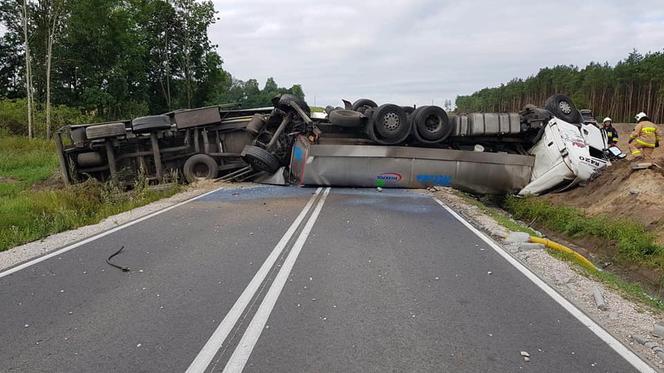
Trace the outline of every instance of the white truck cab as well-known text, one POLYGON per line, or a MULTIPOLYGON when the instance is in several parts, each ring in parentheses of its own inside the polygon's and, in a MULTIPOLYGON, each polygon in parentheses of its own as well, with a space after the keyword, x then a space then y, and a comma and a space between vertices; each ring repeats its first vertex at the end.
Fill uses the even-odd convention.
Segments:
POLYGON ((530 183, 520 191, 518 195, 537 195, 552 191, 561 191, 588 180, 611 164, 605 155, 608 145, 606 135, 602 130, 591 124, 571 124, 554 116, 547 124, 540 140, 529 150, 529 154, 536 156, 530 183))

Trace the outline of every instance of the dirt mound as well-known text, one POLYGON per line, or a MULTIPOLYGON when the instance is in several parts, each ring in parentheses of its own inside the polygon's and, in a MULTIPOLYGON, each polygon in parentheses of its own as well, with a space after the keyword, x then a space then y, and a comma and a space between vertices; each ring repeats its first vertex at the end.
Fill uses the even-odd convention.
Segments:
MULTIPOLYGON (((658 243, 664 244, 664 170, 656 168, 634 171, 630 168, 632 162, 628 159, 616 161, 597 178, 589 182, 584 186, 565 192, 548 195, 544 197, 557 204, 562 204, 582 209, 589 215, 605 214, 611 216, 630 218, 645 225, 656 234, 658 243)), ((619 146, 624 152, 628 153, 627 141, 634 124, 619 124, 615 126, 619 133, 619 146)), ((656 149, 654 155, 655 163, 664 166, 664 146, 656 149)))

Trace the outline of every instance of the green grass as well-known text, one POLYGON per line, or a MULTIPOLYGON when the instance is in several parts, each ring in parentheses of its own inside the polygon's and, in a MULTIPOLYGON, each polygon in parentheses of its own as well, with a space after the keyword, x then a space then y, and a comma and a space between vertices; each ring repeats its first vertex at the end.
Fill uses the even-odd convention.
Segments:
POLYGON ((49 141, 7 136, 0 136, 0 251, 28 242, 40 239, 51 234, 98 222, 107 217, 157 200, 174 194, 180 190, 180 186, 176 184, 157 190, 150 189, 146 183, 140 183, 133 191, 125 192, 108 183, 101 183, 91 180, 81 184, 65 187, 59 185, 52 187, 37 185, 58 173, 58 163, 53 144, 49 141))
POLYGON ((535 220, 544 227, 572 238, 593 238, 609 246, 617 247, 618 254, 617 258, 627 264, 647 265, 655 268, 664 269, 664 247, 656 244, 654 236, 642 225, 633 221, 606 216, 586 216, 581 210, 571 207, 555 205, 545 200, 533 197, 525 198, 508 197, 505 201, 504 207, 518 219, 535 220))
MULTIPOLYGON (((578 272, 588 277, 604 283, 606 286, 619 292, 627 299, 637 302, 659 312, 664 311, 664 301, 650 295, 640 284, 622 279, 617 275, 607 271, 589 270, 583 266, 575 256, 547 249, 547 253, 553 257, 572 263, 578 272)), ((538 235, 535 231, 506 215, 505 212, 495 207, 488 206, 474 198, 462 193, 456 193, 467 202, 477 207, 484 213, 509 230, 525 232, 531 235, 538 235)), ((537 211, 548 210, 556 210, 560 208, 541 201, 534 201, 530 199, 519 199, 508 197, 504 203, 508 209, 516 210, 518 206, 520 214, 515 216, 530 220, 540 215, 523 213, 525 206, 529 206, 537 211), (531 203, 536 203, 536 208, 532 207, 531 203)), ((642 231, 638 227, 630 226, 635 224, 630 222, 621 221, 615 223, 621 225, 620 230, 625 237, 629 237, 642 231)), ((562 226, 566 226, 571 223, 567 216, 561 220, 568 223, 562 226)), ((582 232, 585 230, 574 227, 569 231, 582 232)), ((607 223, 602 217, 600 223, 607 223)), ((565 214, 571 213, 565 209, 565 214)), ((584 216, 583 221, 589 219, 584 216)), ((574 214, 579 214, 578 209, 574 214)))
POLYGON ((495 220, 498 223, 511 231, 522 232, 528 233, 529 235, 538 236, 537 232, 536 232, 525 225, 518 222, 513 219, 500 209, 498 208, 488 206, 467 194, 458 192, 456 194, 462 198, 468 203, 480 209, 484 214, 489 216, 495 220))
POLYGON ((647 291, 639 284, 634 282, 624 280, 617 275, 608 271, 590 270, 584 267, 575 256, 569 254, 546 249, 548 253, 555 258, 575 264, 575 269, 587 277, 594 279, 603 283, 610 288, 619 292, 627 299, 640 303, 658 311, 664 311, 664 301, 649 295, 647 291))

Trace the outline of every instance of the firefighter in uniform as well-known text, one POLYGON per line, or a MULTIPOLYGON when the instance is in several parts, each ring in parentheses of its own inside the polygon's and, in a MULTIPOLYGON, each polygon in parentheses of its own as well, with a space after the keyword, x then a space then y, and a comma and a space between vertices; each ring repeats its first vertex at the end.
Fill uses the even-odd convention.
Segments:
POLYGON ((632 156, 636 159, 644 158, 646 160, 651 160, 654 148, 659 146, 659 142, 661 139, 661 130, 653 123, 650 120, 644 112, 640 112, 635 117, 637 123, 634 130, 630 136, 629 145, 632 156))
POLYGON ((617 145, 618 139, 618 133, 616 129, 612 126, 612 120, 610 117, 606 117, 603 121, 603 128, 607 134, 608 146, 617 145))

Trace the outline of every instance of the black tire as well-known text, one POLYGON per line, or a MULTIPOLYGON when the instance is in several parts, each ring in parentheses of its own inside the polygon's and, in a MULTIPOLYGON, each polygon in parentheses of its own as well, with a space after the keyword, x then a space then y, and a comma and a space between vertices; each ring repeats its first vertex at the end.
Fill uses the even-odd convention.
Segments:
POLYGON ((412 113, 409 114, 409 119, 411 123, 411 134, 412 136, 417 142, 425 144, 434 144, 438 142, 436 141, 432 141, 424 139, 418 132, 417 128, 415 124, 415 118, 417 115, 425 106, 421 106, 416 108, 415 108, 412 113))
POLYGON ((328 118, 330 122, 334 125, 341 127, 350 128, 354 128, 363 125, 365 117, 362 113, 356 111, 343 109, 341 110, 334 110, 329 113, 328 118))
POLYGON ((415 107, 411 106, 402 106, 402 108, 407 114, 411 114, 415 111, 415 107))
POLYGON ((332 105, 327 105, 325 108, 325 113, 329 115, 334 109, 335 111, 335 107, 331 106, 332 105))
POLYGON ((281 166, 280 161, 271 153, 264 149, 257 146, 247 145, 244 148, 241 154, 243 160, 257 170, 272 173, 276 172, 281 166))
POLYGON ((365 112, 367 108, 375 108, 379 106, 374 102, 375 101, 368 99, 363 98, 356 100, 352 105, 351 110, 357 111, 363 113, 365 112))
POLYGON ((137 133, 143 133, 169 129, 171 128, 171 123, 169 115, 154 115, 152 116, 147 116, 136 118, 132 120, 132 130, 137 133))
POLYGON ((569 123, 578 124, 582 123, 582 118, 578 110, 570 98, 564 95, 554 95, 545 100, 544 108, 549 111, 555 116, 569 123))
POLYGON ((291 94, 284 94, 276 96, 272 99, 273 106, 277 108, 286 112, 290 112, 294 110, 291 106, 289 102, 296 102, 301 109, 308 115, 310 115, 311 111, 307 103, 301 98, 291 94))
POLYGON ((437 106, 425 106, 418 108, 416 115, 412 115, 413 121, 413 132, 415 133, 425 140, 437 142, 442 141, 450 135, 453 129, 446 112, 441 108, 437 106))
POLYGON ((393 104, 385 104, 378 107, 373 114, 371 120, 371 125, 374 129, 377 137, 388 144, 396 144, 405 140, 411 132, 411 125, 407 115, 401 107, 393 104))
POLYGON ((218 164, 211 156, 204 154, 195 154, 186 160, 183 167, 183 174, 186 180, 190 183, 201 180, 216 178, 218 173, 218 164))

